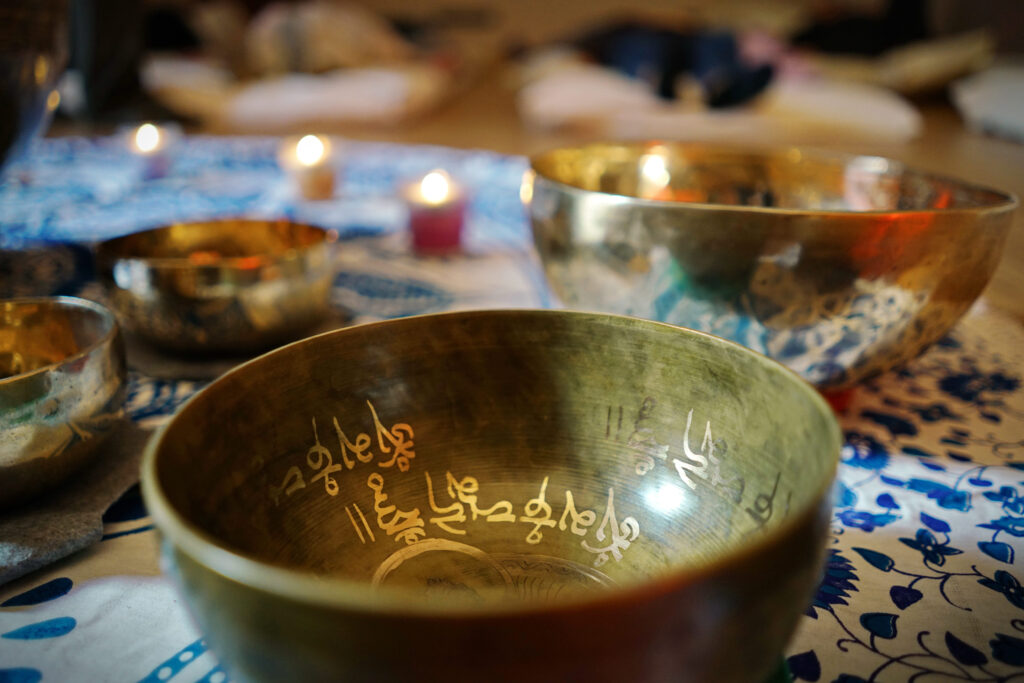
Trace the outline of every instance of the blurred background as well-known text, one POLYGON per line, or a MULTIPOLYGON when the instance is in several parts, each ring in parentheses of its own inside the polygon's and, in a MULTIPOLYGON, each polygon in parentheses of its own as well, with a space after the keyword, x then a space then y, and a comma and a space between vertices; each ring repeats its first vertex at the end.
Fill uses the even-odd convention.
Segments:
MULTIPOLYGON (((60 123, 94 126, 157 116, 176 117, 194 129, 230 133, 280 133, 318 129, 354 135, 524 153, 568 135, 586 136, 702 138, 775 135, 806 142, 904 142, 921 134, 920 108, 937 100, 955 106, 971 125, 992 131, 1000 123, 968 108, 963 79, 1024 51, 1024 5, 1013 0, 792 0, 715 2, 647 0, 626 5, 605 0, 460 0, 273 1, 257 0, 70 0, 70 61, 61 85, 60 123)), ((1003 122, 1001 134, 1013 138, 1022 132, 1003 122)))
MULTIPOLYGON (((925 168, 1024 195, 1024 3, 1014 0, 735 0, 716 2, 653 0, 618 3, 607 0, 389 0, 268 2, 264 0, 66 0, 67 66, 59 82, 60 100, 48 135, 103 134, 142 120, 177 120, 188 133, 257 134, 329 133, 351 138, 478 148, 519 155, 592 138, 649 138, 808 145, 891 156, 925 168)), ((1024 228, 1018 218, 989 299, 1024 316, 1017 292, 1024 267, 1024 228)), ((64 0, 43 0, 31 12, 59 17, 64 0)))

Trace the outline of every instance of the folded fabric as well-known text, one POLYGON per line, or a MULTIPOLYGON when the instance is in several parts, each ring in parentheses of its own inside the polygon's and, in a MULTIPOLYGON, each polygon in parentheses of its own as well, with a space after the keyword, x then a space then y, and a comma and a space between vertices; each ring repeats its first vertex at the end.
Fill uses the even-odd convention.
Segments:
POLYGON ((36 296, 70 295, 76 292, 93 277, 92 255, 87 247, 71 243, 32 241, 21 244, 15 238, 8 240, 0 240, 0 299, 36 296))
POLYGON ((605 67, 580 63, 556 69, 525 85, 518 94, 518 107, 521 118, 528 124, 541 128, 553 128, 612 117, 621 112, 632 111, 657 111, 665 106, 645 82, 621 74, 605 67))
POLYGON ((281 129, 295 124, 337 120, 388 123, 396 122, 426 105, 439 100, 447 87, 447 77, 442 71, 427 66, 417 67, 349 69, 319 75, 296 74, 254 82, 237 92, 225 111, 225 123, 237 129, 281 129))
POLYGON ((617 138, 649 139, 654 138, 755 143, 769 141, 776 144, 820 144, 839 140, 861 142, 902 142, 916 137, 922 129, 922 118, 916 108, 902 96, 880 86, 821 78, 780 78, 759 98, 748 105, 724 110, 696 108, 684 102, 671 103, 658 99, 644 82, 595 65, 569 64, 547 69, 522 87, 518 95, 518 110, 525 123, 542 128, 587 127, 617 138))
POLYGON ((451 93, 453 76, 446 70, 429 62, 389 66, 341 69, 319 74, 295 73, 248 81, 235 81, 224 68, 212 62, 173 56, 160 56, 149 60, 141 72, 145 89, 176 113, 200 119, 209 126, 242 131, 273 131, 289 129, 298 125, 337 122, 392 124, 419 113, 439 103, 451 93))
POLYGON ((100 540, 103 529, 103 515, 139 478, 139 465, 143 448, 151 432, 126 421, 122 428, 110 436, 92 464, 61 488, 47 492, 34 501, 20 507, 0 512, 0 585, 87 547, 100 540))
POLYGON ((952 90, 953 100, 962 116, 973 129, 1024 143, 1024 66, 1007 64, 997 66, 954 83, 952 90))

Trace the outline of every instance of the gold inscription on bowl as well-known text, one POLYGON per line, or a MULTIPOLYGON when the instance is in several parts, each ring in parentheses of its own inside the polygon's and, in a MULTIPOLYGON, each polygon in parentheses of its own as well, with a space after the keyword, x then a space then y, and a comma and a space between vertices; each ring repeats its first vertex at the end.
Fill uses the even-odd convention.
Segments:
MULTIPOLYGON (((611 579, 596 570, 610 561, 621 562, 629 548, 641 538, 641 524, 636 517, 616 510, 616 486, 606 486, 595 500, 593 491, 586 492, 589 503, 581 505, 579 492, 557 484, 557 476, 539 474, 533 485, 517 480, 512 497, 488 492, 511 490, 507 481, 488 484, 466 473, 446 469, 442 472, 422 471, 425 506, 410 505, 408 483, 404 479, 415 457, 413 427, 403 421, 386 426, 371 401, 366 402, 373 429, 350 438, 337 417, 331 419, 337 450, 322 440, 317 418, 311 418, 312 442, 302 464, 290 466, 279 484, 269 487, 269 497, 277 507, 304 488, 320 489, 331 498, 339 496, 338 474, 373 467, 364 480, 368 495, 361 501, 349 500, 344 503, 345 514, 361 546, 391 540, 403 546, 386 557, 375 570, 374 585, 411 583, 437 596, 463 592, 476 598, 553 596, 563 590, 612 585, 611 579), (521 541, 536 548, 548 533, 575 535, 589 566, 570 559, 530 553, 495 554, 459 540, 474 535, 467 526, 475 522, 490 525, 526 525, 521 541)), ((742 537, 763 529, 775 515, 783 478, 780 470, 769 490, 750 490, 743 477, 729 473, 726 441, 714 438, 711 419, 706 420, 698 449, 691 441, 695 410, 689 409, 680 447, 660 441, 653 422, 659 405, 653 397, 644 398, 629 427, 624 406, 607 406, 604 416, 604 439, 624 446, 633 455, 635 476, 646 477, 660 460, 686 490, 700 494, 699 487, 740 505, 748 524, 736 530, 742 537)), ((784 509, 788 511, 792 491, 786 491, 784 509)), ((358 487, 349 489, 354 497, 361 497, 358 487)))

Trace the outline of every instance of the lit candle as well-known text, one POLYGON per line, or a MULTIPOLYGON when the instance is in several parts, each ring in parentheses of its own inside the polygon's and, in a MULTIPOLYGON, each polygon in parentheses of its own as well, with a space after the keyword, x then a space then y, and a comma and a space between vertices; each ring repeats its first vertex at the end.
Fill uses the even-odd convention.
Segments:
POLYGON ((673 196, 670 186, 671 176, 666 159, 660 148, 656 147, 640 158, 640 178, 638 195, 642 198, 649 199, 672 200, 673 196))
POLYGON ((414 251, 435 254, 455 251, 460 248, 463 222, 466 204, 465 197, 446 172, 440 170, 434 170, 424 176, 421 180, 406 187, 403 193, 409 208, 409 223, 414 251))
POLYGON ((315 135, 305 135, 296 141, 293 139, 285 142, 286 148, 281 156, 282 164, 292 174, 301 197, 311 200, 329 200, 334 194, 335 175, 331 162, 331 146, 328 139, 315 135))
POLYGON ((169 157, 168 152, 174 134, 169 128, 150 123, 144 123, 130 133, 129 147, 131 151, 143 159, 143 176, 147 179, 153 179, 165 176, 169 166, 169 157))

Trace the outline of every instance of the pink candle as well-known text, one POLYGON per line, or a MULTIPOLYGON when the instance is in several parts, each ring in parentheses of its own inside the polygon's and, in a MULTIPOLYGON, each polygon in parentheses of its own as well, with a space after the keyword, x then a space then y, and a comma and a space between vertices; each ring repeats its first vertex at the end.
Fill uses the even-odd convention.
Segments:
POLYGON ((403 193, 409 209, 409 225, 412 235, 413 248, 417 253, 432 254, 449 253, 460 249, 466 202, 464 195, 444 171, 435 170, 424 176, 419 182, 407 186, 403 193))

